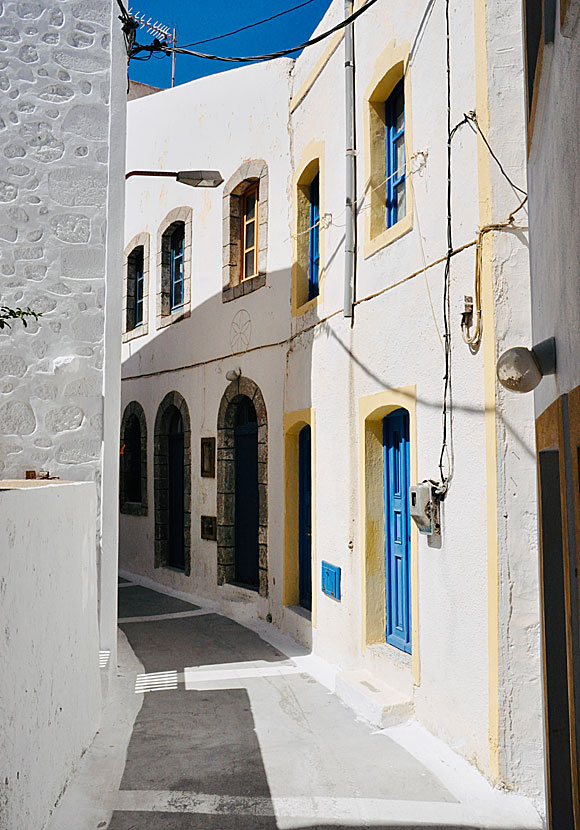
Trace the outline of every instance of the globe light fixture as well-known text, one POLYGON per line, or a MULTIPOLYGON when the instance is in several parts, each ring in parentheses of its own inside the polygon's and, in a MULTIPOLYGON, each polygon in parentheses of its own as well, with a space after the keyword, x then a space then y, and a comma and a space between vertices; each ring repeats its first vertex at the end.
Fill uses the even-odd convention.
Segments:
POLYGON ((498 360, 496 370, 498 380, 507 390, 523 393, 529 392, 536 388, 545 375, 554 374, 556 370, 556 349, 555 338, 551 337, 545 340, 530 349, 523 347, 515 347, 508 350, 501 355, 498 360))

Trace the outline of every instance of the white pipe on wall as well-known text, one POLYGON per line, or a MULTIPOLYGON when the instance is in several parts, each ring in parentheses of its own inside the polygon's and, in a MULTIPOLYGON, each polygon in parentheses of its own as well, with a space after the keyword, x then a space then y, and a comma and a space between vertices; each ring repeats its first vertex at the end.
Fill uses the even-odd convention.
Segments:
MULTIPOLYGON (((354 97, 354 43, 353 22, 345 27, 345 103, 346 137, 346 195, 345 260, 344 291, 344 317, 351 318, 353 313, 354 268, 355 260, 355 124, 354 97)), ((344 9, 345 19, 351 16, 353 12, 353 0, 345 0, 344 9)))

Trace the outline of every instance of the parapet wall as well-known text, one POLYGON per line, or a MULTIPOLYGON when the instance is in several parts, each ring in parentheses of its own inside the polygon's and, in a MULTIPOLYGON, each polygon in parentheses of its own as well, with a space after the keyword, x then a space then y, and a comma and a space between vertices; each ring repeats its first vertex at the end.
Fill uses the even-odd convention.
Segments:
POLYGON ((96 529, 96 492, 94 483, 39 484, 26 489, 2 490, 6 483, 0 482, 0 724, 0 827, 4 830, 39 830, 43 828, 85 749, 89 746, 98 727, 101 701, 97 618, 96 529))

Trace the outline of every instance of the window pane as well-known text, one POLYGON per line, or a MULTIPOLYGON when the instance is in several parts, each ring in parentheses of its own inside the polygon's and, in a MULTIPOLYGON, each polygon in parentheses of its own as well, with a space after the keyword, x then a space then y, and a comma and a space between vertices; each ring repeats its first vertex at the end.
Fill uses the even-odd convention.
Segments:
POLYGON ((405 183, 406 182, 402 182, 396 189, 396 205, 397 215, 396 220, 398 221, 404 217, 406 213, 405 183))
POLYGON ((251 221, 246 227, 245 249, 254 248, 255 232, 255 222, 251 221))
POLYGON ((255 254, 253 249, 245 254, 245 259, 244 276, 249 277, 253 276, 255 272, 254 265, 254 258, 255 254))
POLYGON ((172 305, 174 308, 183 305, 183 283, 180 281, 174 284, 173 295, 173 301, 172 305))
POLYGON ((246 197, 245 204, 245 217, 246 221, 252 220, 255 216, 256 196, 255 191, 246 197))
POLYGON ((398 93, 395 99, 393 107, 394 111, 394 127, 396 132, 400 132, 404 126, 404 96, 402 91, 398 93))
POLYGON ((404 135, 395 142, 395 179, 405 174, 405 152, 404 135))

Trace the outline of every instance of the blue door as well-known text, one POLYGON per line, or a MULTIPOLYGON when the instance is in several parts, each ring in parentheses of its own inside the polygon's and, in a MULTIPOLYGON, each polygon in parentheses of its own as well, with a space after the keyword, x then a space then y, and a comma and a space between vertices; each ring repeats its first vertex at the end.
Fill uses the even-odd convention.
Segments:
POLYGON ((386 590, 386 642, 406 652, 411 654, 410 583, 410 520, 408 494, 410 474, 409 449, 409 416, 405 409, 397 409, 388 415, 383 422, 384 466, 386 590))
POLYGON ((255 408, 249 398, 244 396, 239 401, 236 413, 234 430, 235 498, 234 536, 235 554, 235 582, 258 591, 259 585, 259 533, 258 446, 258 428, 255 408))
POLYGON ((311 531, 312 520, 311 511, 311 426, 305 425, 299 433, 299 603, 301 607, 311 611, 312 599, 311 531))

